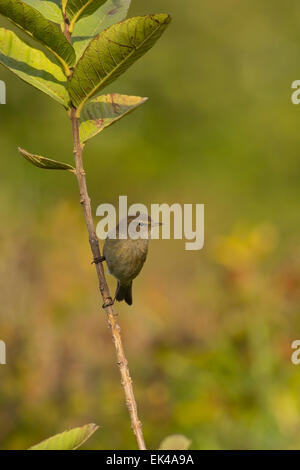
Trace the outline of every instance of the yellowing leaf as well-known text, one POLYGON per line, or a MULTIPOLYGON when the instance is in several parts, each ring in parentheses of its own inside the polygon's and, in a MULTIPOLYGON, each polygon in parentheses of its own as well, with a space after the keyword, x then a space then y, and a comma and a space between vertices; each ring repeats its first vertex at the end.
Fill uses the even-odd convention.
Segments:
POLYGON ((29 35, 42 44, 60 61, 65 71, 66 75, 70 75, 69 67, 73 66, 75 62, 75 52, 72 46, 65 37, 59 27, 44 17, 39 11, 20 0, 1 0, 0 5, 0 14, 5 16, 29 35))
POLYGON ((23 41, 12 31, 0 27, 0 64, 10 70, 24 81, 28 83, 51 97, 67 108, 69 101, 69 96, 66 87, 66 77, 60 67, 55 63, 48 59, 43 52, 30 46, 23 41))
POLYGON ((80 120, 80 139, 83 144, 88 140, 96 135, 104 129, 110 126, 134 110, 146 101, 148 99, 139 97, 122 95, 113 93, 95 98, 85 106, 82 112, 80 120))

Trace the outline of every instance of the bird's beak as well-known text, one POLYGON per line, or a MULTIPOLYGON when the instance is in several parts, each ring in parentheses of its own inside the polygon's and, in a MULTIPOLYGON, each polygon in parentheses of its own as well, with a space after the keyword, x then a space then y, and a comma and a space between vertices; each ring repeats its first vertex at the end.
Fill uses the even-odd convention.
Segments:
POLYGON ((164 224, 161 222, 157 222, 152 224, 154 226, 152 227, 161 226, 164 224))

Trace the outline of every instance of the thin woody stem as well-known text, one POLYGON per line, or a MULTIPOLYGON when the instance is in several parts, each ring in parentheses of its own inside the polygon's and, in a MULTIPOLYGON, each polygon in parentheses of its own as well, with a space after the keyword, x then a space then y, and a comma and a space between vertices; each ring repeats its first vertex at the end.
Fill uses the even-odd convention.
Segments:
MULTIPOLYGON (((101 262, 96 262, 95 265, 99 283, 99 290, 103 300, 103 307, 106 313, 107 321, 111 330, 113 340, 115 347, 117 359, 117 363, 120 371, 121 381, 124 391, 126 403, 129 412, 131 423, 131 427, 136 437, 139 450, 146 450, 142 429, 142 425, 138 416, 137 406, 135 398, 127 360, 124 351, 120 332, 121 330, 116 318, 112 305, 112 300, 102 264, 101 262)), ((74 157, 76 165, 76 175, 78 182, 80 194, 80 202, 82 206, 89 237, 89 241, 94 260, 98 260, 102 258, 98 239, 96 235, 92 214, 91 203, 87 188, 86 178, 82 158, 83 147, 80 142, 79 129, 79 122, 76 116, 76 108, 72 106, 70 117, 72 124, 74 151, 74 157)), ((64 16, 64 34, 68 41, 72 44, 72 37, 69 28, 69 23, 65 14, 64 16)))
POLYGON ((69 29, 70 23, 69 25, 69 20, 65 12, 63 12, 64 24, 64 28, 63 33, 68 41, 71 43, 72 43, 72 39, 71 34, 69 29))
MULTIPOLYGON (((126 403, 130 416, 132 429, 136 437, 139 450, 146 450, 142 429, 142 425, 138 417, 137 406, 133 390, 132 381, 128 366, 128 362, 125 355, 120 334, 120 327, 115 316, 111 302, 112 301, 108 285, 106 280, 102 263, 95 263, 99 284, 99 289, 104 303, 103 305, 111 331, 116 351, 117 361, 121 376, 121 381, 125 395, 126 403)), ((80 193, 80 202, 83 209, 85 220, 89 235, 89 240, 91 249, 94 259, 102 258, 99 243, 95 231, 91 208, 91 204, 87 188, 85 172, 83 167, 82 154, 83 149, 80 143, 79 134, 79 125, 76 116, 76 109, 72 107, 71 118, 73 132, 74 146, 74 155, 76 166, 76 175, 78 182, 80 193)))

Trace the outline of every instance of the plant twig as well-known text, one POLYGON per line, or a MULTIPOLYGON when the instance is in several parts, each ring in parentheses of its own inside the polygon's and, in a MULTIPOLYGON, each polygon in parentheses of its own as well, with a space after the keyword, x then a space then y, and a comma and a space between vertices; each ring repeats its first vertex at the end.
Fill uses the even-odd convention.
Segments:
MULTIPOLYGON (((121 330, 116 318, 112 305, 112 300, 103 267, 102 262, 96 262, 95 265, 99 283, 99 288, 103 301, 103 307, 106 313, 107 321, 110 328, 116 352, 118 366, 120 371, 121 381, 124 391, 126 403, 129 412, 131 423, 131 427, 136 437, 139 450, 146 450, 142 429, 142 424, 138 416, 137 406, 134 394, 131 377, 120 334, 121 330)), ((76 115, 76 108, 72 106, 70 117, 72 125, 74 149, 73 149, 76 166, 76 175, 78 182, 80 194, 80 202, 82 206, 89 237, 89 241, 94 260, 98 260, 102 258, 99 244, 94 225, 92 214, 91 203, 87 188, 86 177, 83 165, 82 155, 83 147, 80 142, 79 129, 79 121, 76 115)), ((69 28, 69 23, 65 14, 64 16, 64 34, 68 41, 72 44, 72 37, 69 28)))
MULTIPOLYGON (((108 323, 110 327, 117 355, 117 363, 119 367, 121 376, 121 381, 125 395, 126 403, 130 416, 132 429, 136 437, 137 443, 140 450, 146 449, 142 431, 142 425, 138 417, 137 406, 133 390, 132 381, 128 366, 128 362, 125 355, 120 334, 120 327, 118 323, 111 304, 112 301, 108 285, 106 280, 102 263, 95 263, 99 284, 99 289, 104 303, 103 307, 106 313, 108 323)), ((79 134, 79 125, 76 116, 76 109, 72 107, 71 116, 74 144, 74 155, 76 166, 76 172, 80 193, 80 202, 82 206, 89 235, 89 240, 91 249, 94 259, 101 258, 101 253, 99 243, 95 231, 90 200, 87 188, 85 172, 83 167, 82 154, 83 149, 80 143, 79 134)))

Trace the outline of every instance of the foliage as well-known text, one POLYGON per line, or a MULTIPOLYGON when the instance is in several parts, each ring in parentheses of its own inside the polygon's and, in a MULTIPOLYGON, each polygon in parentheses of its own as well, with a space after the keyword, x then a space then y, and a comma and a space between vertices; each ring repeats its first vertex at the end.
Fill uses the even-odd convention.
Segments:
MULTIPOLYGON (((75 65, 76 57, 75 50, 58 26, 51 21, 53 14, 57 16, 58 2, 51 5, 45 1, 39 5, 33 1, 25 3, 21 0, 4 0, 0 6, 0 12, 31 37, 39 42, 54 55, 52 61, 42 52, 29 46, 13 32, 0 27, 0 37, 1 63, 25 81, 64 105, 67 110, 75 106, 78 119, 83 109, 86 115, 81 120, 81 139, 83 143, 111 124, 127 114, 145 101, 145 99, 115 95, 116 105, 112 98, 100 98, 91 102, 92 98, 126 71, 129 67, 152 47, 161 35, 170 21, 169 15, 163 14, 135 17, 108 27, 103 31, 95 30, 83 54, 75 65), (104 106, 104 102, 111 100, 111 107, 104 106), (61 64, 62 70, 55 64, 55 58, 61 64), (119 107, 125 105, 124 111, 119 107)), ((113 11, 101 10, 105 0, 70 0, 62 3, 61 16, 66 15, 69 23, 69 33, 72 33, 76 23, 83 18, 87 18, 86 28, 91 32, 93 28, 93 15, 97 14, 98 23, 104 27, 110 24, 106 19, 113 11)), ((40 168, 73 170, 70 165, 57 162, 24 151, 20 152, 26 159, 40 168)), ((117 10, 123 16, 128 8, 128 2, 121 0, 117 10)), ((113 5, 108 0, 109 8, 113 5)))
MULTIPOLYGON (((17 26, 31 37, 39 42, 57 58, 63 66, 67 76, 71 75, 69 68, 75 64, 75 53, 73 48, 67 40, 60 29, 49 20, 42 15, 39 11, 20 0, 2 0, 0 6, 0 14, 6 17, 10 20, 17 26)), ((26 59, 26 55, 24 55, 23 60, 24 66, 28 65, 26 59)))
POLYGON ((92 100, 85 106, 80 119, 80 139, 83 144, 88 140, 100 132, 118 121, 144 103, 148 99, 139 97, 122 95, 113 93, 99 97, 92 100))
POLYGON ((170 17, 164 14, 132 18, 112 26, 92 40, 82 56, 79 60, 70 81, 69 90, 70 96, 73 103, 77 108, 77 115, 80 116, 82 108, 88 101, 92 97, 115 80, 122 74, 137 60, 150 49, 161 35, 170 21, 170 17))
POLYGON ((132 0, 107 0, 103 5, 91 15, 83 18, 74 25, 73 41, 73 45, 78 60, 81 57, 84 51, 92 39, 96 37, 100 32, 105 30, 116 23, 122 21, 126 18, 131 1, 132 0))
POLYGON ((160 450, 188 450, 191 444, 191 441, 183 435, 177 434, 173 434, 175 435, 166 436, 168 437, 164 438, 159 447, 160 450))
POLYGON ((70 26, 70 32, 73 32, 74 26, 80 19, 84 17, 89 16, 99 9, 107 0, 68 0, 63 8, 64 12, 69 20, 70 26))
POLYGON ((81 427, 78 427, 64 432, 51 437, 31 447, 29 450, 76 450, 88 440, 97 430, 98 426, 94 424, 89 424, 81 427))
POLYGON ((31 6, 40 12, 43 16, 56 23, 60 24, 63 22, 63 18, 61 4, 61 0, 25 0, 25 3, 31 6))
POLYGON ((0 63, 14 73, 24 81, 44 92, 64 106, 68 108, 69 98, 66 88, 66 77, 61 68, 54 62, 47 57, 44 52, 32 47, 22 40, 12 31, 0 27, 0 63), (23 61, 26 57, 26 62, 23 61))
POLYGON ((19 152, 23 155, 25 159, 34 165, 40 168, 45 169, 66 170, 73 172, 75 171, 74 167, 68 164, 62 163, 55 160, 49 159, 42 156, 35 155, 30 153, 23 149, 19 148, 19 152))

